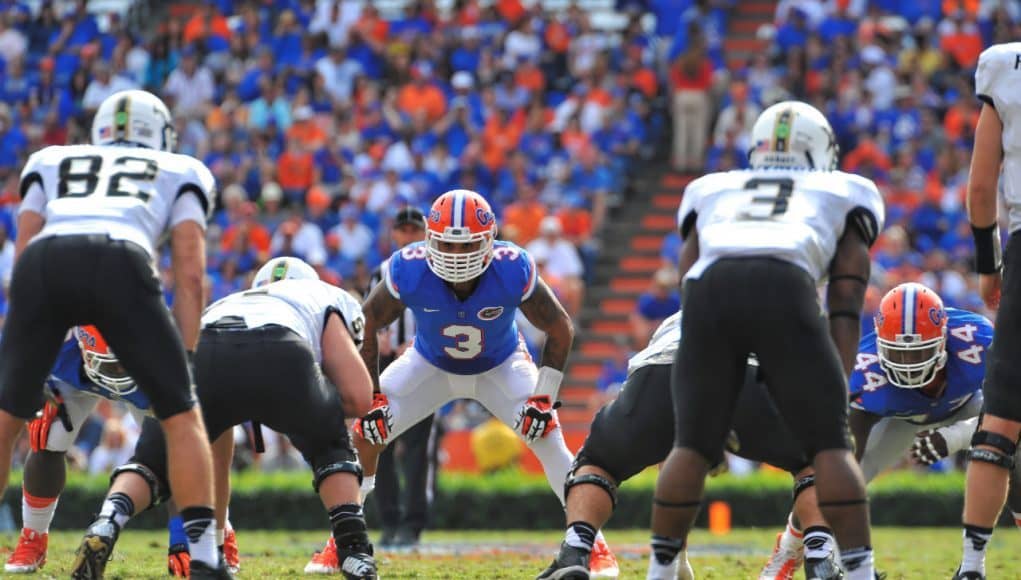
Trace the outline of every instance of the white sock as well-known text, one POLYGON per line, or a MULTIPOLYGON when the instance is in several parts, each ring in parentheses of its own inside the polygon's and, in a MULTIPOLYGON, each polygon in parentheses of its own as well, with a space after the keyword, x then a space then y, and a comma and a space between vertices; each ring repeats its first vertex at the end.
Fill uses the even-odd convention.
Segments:
POLYGON ((360 488, 360 499, 362 504, 364 504, 369 494, 373 491, 375 483, 375 476, 374 475, 370 476, 364 476, 360 488))
POLYGON ((822 526, 813 526, 806 529, 803 540, 805 549, 804 554, 804 558, 817 559, 824 559, 829 557, 835 550, 836 546, 836 542, 831 530, 822 526))
POLYGON ((874 580, 874 569, 873 552, 871 548, 867 547, 849 549, 842 553, 840 557, 842 565, 845 569, 845 580, 874 580))
POLYGON ((59 497, 49 498, 34 497, 23 490, 22 507, 23 527, 42 534, 48 533, 57 505, 59 497))
POLYGON ((961 572, 966 572, 971 571, 985 574, 984 566, 985 562, 985 550, 992 535, 993 530, 989 528, 984 528, 965 524, 963 532, 963 553, 961 567, 961 572))
POLYGON ((787 524, 781 538, 780 542, 782 547, 789 550, 797 551, 802 549, 805 532, 803 530, 799 530, 792 524, 793 514, 790 514, 788 518, 787 524))
POLYGON ((677 578, 678 567, 681 553, 686 555, 686 551, 682 550, 678 554, 669 564, 660 564, 654 553, 650 553, 649 562, 646 580, 673 580, 677 578))
POLYGON ((573 457, 566 445, 561 429, 557 428, 544 437, 529 445, 529 449, 534 453, 541 463, 550 486, 556 494, 562 505, 565 505, 564 484, 573 462, 573 457))
POLYGON ((121 492, 110 494, 105 500, 98 515, 112 519, 117 524, 119 528, 123 528, 134 512, 134 504, 130 497, 121 492))
POLYGON ((224 538, 225 536, 225 528, 217 528, 215 536, 217 546, 223 546, 225 542, 224 538))
POLYGON ((1011 511, 1016 527, 1018 527, 1020 531, 1021 529, 1021 513, 1017 512, 1011 511))

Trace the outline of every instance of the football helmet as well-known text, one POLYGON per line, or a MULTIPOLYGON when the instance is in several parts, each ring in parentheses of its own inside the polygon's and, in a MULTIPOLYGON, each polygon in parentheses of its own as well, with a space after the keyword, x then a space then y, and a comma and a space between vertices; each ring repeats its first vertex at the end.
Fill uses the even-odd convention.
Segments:
POLYGON ((74 327, 74 333, 81 352, 85 374, 92 382, 117 396, 124 396, 132 393, 138 389, 137 384, 128 374, 95 326, 88 325, 74 327))
POLYGON ((91 139, 93 145, 108 145, 120 142, 129 143, 148 148, 171 152, 176 148, 177 136, 170 111, 160 99, 151 93, 141 90, 127 90, 118 92, 106 98, 97 109, 93 121, 91 139))
POLYGON ((432 205, 427 222, 426 239, 428 267, 438 276, 447 282, 456 283, 470 281, 481 275, 492 263, 494 242, 497 234, 496 218, 489 204, 480 194, 469 190, 458 189, 443 193, 432 205), (440 242, 464 244, 478 244, 478 248, 462 253, 441 251, 440 242))
POLYGON ((771 106, 761 113, 754 125, 751 133, 752 147, 749 153, 749 163, 753 169, 770 168, 807 169, 830 171, 836 169, 839 151, 834 132, 824 115, 811 105, 798 101, 784 101, 771 106))
POLYGON ((316 280, 321 279, 313 267, 298 258, 292 257, 279 257, 270 260, 257 271, 252 283, 252 288, 283 280, 307 279, 316 280))
POLYGON ((947 316, 942 300, 934 291, 918 283, 904 283, 890 290, 883 298, 874 320, 876 332, 877 350, 880 365, 890 382, 897 387, 913 389, 927 386, 947 362, 947 316))

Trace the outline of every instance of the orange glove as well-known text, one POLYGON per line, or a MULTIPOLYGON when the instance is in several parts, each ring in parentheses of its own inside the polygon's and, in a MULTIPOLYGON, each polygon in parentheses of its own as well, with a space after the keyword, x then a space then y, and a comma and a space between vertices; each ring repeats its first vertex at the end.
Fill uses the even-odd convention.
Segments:
POLYGON ((168 549, 168 572, 170 576, 188 578, 190 571, 190 555, 187 545, 183 544, 175 544, 168 549))
POLYGON ((32 452, 38 452, 45 450, 51 426, 57 419, 59 410, 57 404, 49 400, 47 400, 42 410, 37 413, 37 417, 29 422, 28 427, 30 445, 32 452))
POLYGON ((354 421, 353 429, 359 436, 376 445, 382 445, 387 443, 394 423, 387 396, 382 393, 375 393, 373 399, 373 405, 369 412, 363 417, 354 421))

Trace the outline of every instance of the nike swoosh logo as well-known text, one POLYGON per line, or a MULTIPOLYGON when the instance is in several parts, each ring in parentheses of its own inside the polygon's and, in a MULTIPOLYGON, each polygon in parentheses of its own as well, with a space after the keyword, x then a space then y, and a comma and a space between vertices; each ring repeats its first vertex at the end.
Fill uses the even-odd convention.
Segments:
POLYGON ((433 312, 439 312, 440 310, 441 309, 423 308, 423 311, 426 312, 432 313, 433 312))

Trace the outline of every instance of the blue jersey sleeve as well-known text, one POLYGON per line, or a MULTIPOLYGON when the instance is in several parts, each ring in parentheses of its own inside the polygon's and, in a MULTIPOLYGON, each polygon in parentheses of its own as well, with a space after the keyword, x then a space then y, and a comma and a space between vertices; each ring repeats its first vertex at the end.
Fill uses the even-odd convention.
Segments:
POLYGON ((531 255, 524 249, 510 242, 496 242, 493 251, 493 262, 490 267, 496 269, 499 273, 501 282, 508 294, 520 296, 520 302, 524 302, 530 298, 534 291, 538 281, 538 274, 536 265, 531 255))
POLYGON ((979 387, 984 379, 986 359, 993 339, 993 324, 982 315, 967 311, 947 307, 948 321, 948 367, 957 372, 953 373, 955 379, 968 381, 979 387))
POLYGON ((428 268, 426 260, 426 247, 424 242, 419 242, 409 245, 397 251, 390 257, 386 266, 382 271, 384 284, 392 296, 400 300, 406 305, 410 305, 416 293, 417 288, 428 268))
POLYGON ((872 413, 883 415, 886 410, 886 402, 881 390, 885 386, 889 384, 885 374, 880 365, 876 345, 876 337, 873 331, 862 337, 859 344, 859 351, 856 356, 855 365, 849 381, 850 397, 850 404, 852 408, 872 413))

